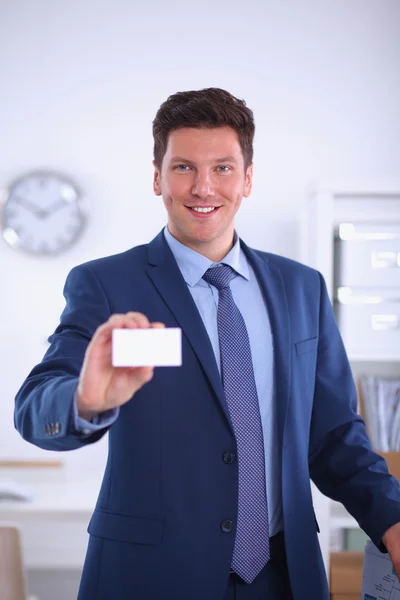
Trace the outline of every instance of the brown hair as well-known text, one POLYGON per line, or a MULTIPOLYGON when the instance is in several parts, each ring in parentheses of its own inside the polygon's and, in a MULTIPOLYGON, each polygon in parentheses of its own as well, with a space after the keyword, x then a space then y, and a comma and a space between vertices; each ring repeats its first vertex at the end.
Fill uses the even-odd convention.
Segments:
POLYGON ((173 131, 184 127, 211 128, 229 126, 237 133, 244 160, 245 170, 253 161, 253 141, 255 129, 253 114, 244 101, 235 97, 225 90, 218 88, 208 88, 203 90, 179 92, 169 97, 160 107, 153 122, 154 152, 154 161, 160 170, 167 147, 169 134, 173 131))

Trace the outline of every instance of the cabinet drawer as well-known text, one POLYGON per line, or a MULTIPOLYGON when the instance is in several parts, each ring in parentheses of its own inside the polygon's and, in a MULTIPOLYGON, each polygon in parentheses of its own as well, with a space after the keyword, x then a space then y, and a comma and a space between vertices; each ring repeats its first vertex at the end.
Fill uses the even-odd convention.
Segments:
POLYGON ((335 279, 336 285, 358 287, 369 287, 400 288, 400 224, 375 226, 346 224, 342 224, 339 228, 339 232, 335 239, 335 279))
POLYGON ((387 291, 381 294, 368 290, 352 290, 348 288, 340 288, 334 303, 337 320, 346 349, 350 357, 375 358, 391 360, 400 360, 400 291, 387 291))

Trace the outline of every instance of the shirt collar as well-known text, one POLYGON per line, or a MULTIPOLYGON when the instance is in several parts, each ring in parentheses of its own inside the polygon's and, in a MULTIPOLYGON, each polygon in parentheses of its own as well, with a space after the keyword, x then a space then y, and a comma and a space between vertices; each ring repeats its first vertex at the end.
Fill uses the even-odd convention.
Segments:
POLYGON ((164 229, 164 236, 173 254, 184 279, 188 285, 192 287, 198 284, 207 286, 208 285, 202 278, 207 269, 221 263, 227 264, 241 276, 248 280, 250 279, 250 272, 248 263, 245 255, 240 246, 240 240, 235 230, 234 237, 234 245, 227 255, 222 260, 215 263, 201 254, 179 242, 169 231, 167 225, 164 229))

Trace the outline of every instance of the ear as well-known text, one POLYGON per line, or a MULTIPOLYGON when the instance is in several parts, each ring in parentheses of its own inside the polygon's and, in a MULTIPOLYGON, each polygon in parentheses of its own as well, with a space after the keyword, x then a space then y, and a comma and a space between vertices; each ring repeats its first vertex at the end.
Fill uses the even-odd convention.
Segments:
POLYGON ((247 197, 250 195, 252 187, 253 171, 253 164, 254 163, 250 164, 246 171, 245 178, 245 183, 243 197, 247 197))
POLYGON ((155 195, 160 196, 161 194, 161 174, 154 160, 153 159, 154 173, 153 184, 153 188, 155 195))

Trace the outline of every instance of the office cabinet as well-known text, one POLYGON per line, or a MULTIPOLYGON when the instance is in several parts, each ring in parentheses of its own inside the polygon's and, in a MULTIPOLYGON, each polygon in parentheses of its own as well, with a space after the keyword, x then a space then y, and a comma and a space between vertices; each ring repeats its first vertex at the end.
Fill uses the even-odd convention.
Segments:
MULTIPOLYGON (((301 237, 301 261, 317 269, 324 276, 355 380, 362 374, 396 378, 400 378, 400 180, 376 185, 338 183, 330 185, 314 185, 308 190, 302 218, 301 237)), ((358 524, 342 505, 324 496, 313 485, 313 500, 321 531, 320 542, 326 568, 329 574, 331 540, 340 539, 340 531, 347 528, 357 528, 358 524)))

